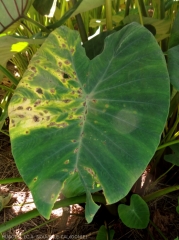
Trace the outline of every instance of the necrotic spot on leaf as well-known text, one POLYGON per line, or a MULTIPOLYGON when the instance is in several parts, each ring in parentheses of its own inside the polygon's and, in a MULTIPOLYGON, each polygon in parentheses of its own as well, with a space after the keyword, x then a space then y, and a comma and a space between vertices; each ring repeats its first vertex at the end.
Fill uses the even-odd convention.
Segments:
POLYGON ((67 79, 67 78, 71 78, 70 77, 66 72, 65 74, 64 72, 63 77, 67 79))
POLYGON ((34 114, 33 119, 35 122, 39 122, 39 117, 35 115, 34 114))
POLYGON ((68 103, 72 101, 70 99, 66 99, 62 101, 65 103, 68 103))
POLYGON ((55 93, 55 89, 50 89, 50 91, 53 95, 55 93))
POLYGON ((78 152, 78 148, 77 147, 74 151, 74 153, 77 153, 78 152))
POLYGON ((70 63, 67 59, 65 62, 66 65, 69 65, 70 63))
POLYGON ((37 177, 36 176, 33 180, 34 182, 37 181, 37 177))
POLYGON ((31 69, 35 74, 37 72, 35 67, 31 67, 31 69))
POLYGON ((31 111, 32 109, 32 107, 27 107, 26 110, 31 111))
POLYGON ((36 91, 37 93, 42 94, 43 94, 43 92, 41 88, 37 88, 36 91))
POLYGON ((69 162, 71 161, 67 160, 63 163, 65 164, 69 164, 69 162))
POLYGON ((23 110, 23 108, 24 107, 21 106, 17 107, 17 110, 23 110))

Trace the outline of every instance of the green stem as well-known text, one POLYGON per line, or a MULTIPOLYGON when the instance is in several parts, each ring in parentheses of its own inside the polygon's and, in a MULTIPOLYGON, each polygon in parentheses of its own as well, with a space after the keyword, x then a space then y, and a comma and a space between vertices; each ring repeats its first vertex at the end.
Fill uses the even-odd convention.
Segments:
POLYGON ((8 184, 20 182, 24 182, 22 178, 9 178, 5 179, 1 179, 0 181, 0 184, 8 184))
POLYGON ((109 31, 113 29, 112 24, 112 7, 111 0, 105 0, 106 8, 106 23, 107 31, 109 31))
POLYGON ((162 189, 155 192, 147 195, 145 196, 143 196, 144 201, 148 202, 154 200, 159 197, 163 196, 171 192, 179 190, 179 185, 175 185, 177 186, 173 186, 162 189))
MULTIPOLYGON (((88 41, 88 39, 84 24, 83 20, 81 16, 81 14, 78 14, 75 16, 78 27, 79 32, 81 37, 82 42, 84 43, 88 41)), ((77 2, 76 0, 72 0, 73 4, 74 7, 77 2)))
POLYGON ((161 149, 165 148, 172 145, 179 143, 179 140, 175 140, 175 141, 168 142, 164 144, 159 146, 157 149, 157 151, 161 149))
POLYGON ((124 17, 128 16, 129 15, 129 11, 131 3, 131 0, 127 0, 126 4, 124 17))
POLYGON ((138 2, 142 15, 142 16, 147 17, 148 16, 147 13, 144 3, 144 1, 142 0, 138 0, 138 2))
POLYGON ((171 170, 172 170, 175 165, 172 165, 169 169, 157 178, 152 184, 155 186, 157 182, 158 183, 160 180, 161 179, 171 170))
MULTIPOLYGON (((18 216, 11 220, 0 225, 0 233, 2 233, 6 231, 27 221, 38 216, 40 216, 40 214, 37 209, 32 210, 24 214, 18 216)), ((66 207, 70 205, 82 203, 86 202, 86 195, 81 195, 83 196, 79 196, 62 200, 54 204, 53 210, 56 209, 63 207, 66 207)), ((101 194, 96 194, 92 195, 94 201, 100 203, 106 204, 106 202, 104 196, 101 194)))
POLYGON ((0 70, 13 84, 18 85, 18 81, 17 80, 9 71, 0 64, 0 70))
POLYGON ((139 2, 139 0, 137 0, 137 6, 139 14, 140 21, 141 25, 144 25, 143 22, 142 14, 139 2))
POLYGON ((27 17, 29 16, 23 15, 23 19, 24 19, 30 22, 38 27, 43 31, 49 33, 50 33, 50 30, 48 29, 43 25, 36 21, 31 18, 27 17))

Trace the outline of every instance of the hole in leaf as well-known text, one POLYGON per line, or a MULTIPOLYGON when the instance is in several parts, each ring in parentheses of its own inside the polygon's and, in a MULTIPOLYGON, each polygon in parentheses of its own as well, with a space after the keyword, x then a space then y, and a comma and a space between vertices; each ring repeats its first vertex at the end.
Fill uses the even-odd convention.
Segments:
POLYGON ((64 72, 63 77, 67 79, 71 77, 66 73, 65 74, 64 72))

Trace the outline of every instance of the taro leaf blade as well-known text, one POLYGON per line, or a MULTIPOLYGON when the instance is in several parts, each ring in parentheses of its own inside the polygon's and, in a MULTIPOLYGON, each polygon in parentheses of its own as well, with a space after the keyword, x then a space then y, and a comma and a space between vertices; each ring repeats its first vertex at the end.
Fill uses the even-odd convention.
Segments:
POLYGON ((10 26, 21 18, 22 18, 23 14, 26 13, 30 6, 33 0, 12 0, 8 1, 4 0, 0 0, 0 33, 1 33, 7 29, 10 26))
POLYGON ((20 173, 32 192, 38 210, 44 217, 49 218, 53 206, 67 179, 74 173, 78 173, 87 195, 86 214, 87 221, 90 222, 98 208, 90 197, 95 185, 100 185, 103 190, 107 203, 111 204, 120 200, 128 193, 132 186, 144 170, 152 157, 159 143, 160 138, 167 116, 169 104, 169 80, 164 57, 154 37, 143 27, 136 23, 132 23, 105 39, 104 51, 91 61, 86 56, 78 33, 63 26, 51 33, 32 60, 12 99, 9 109, 10 123, 10 132, 13 154, 20 173))

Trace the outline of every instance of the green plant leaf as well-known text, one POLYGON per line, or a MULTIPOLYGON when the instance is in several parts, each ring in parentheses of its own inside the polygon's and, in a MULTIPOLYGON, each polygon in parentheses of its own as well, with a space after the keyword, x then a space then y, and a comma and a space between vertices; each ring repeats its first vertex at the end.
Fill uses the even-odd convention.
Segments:
POLYGON ((73 12, 72 16, 74 16, 80 13, 85 12, 98 7, 104 4, 105 4, 105 0, 97 0, 93 1, 89 0, 83 0, 79 7, 74 11, 76 12, 73 12))
POLYGON ((131 197, 130 202, 130 206, 124 205, 125 204, 120 204, 118 207, 118 212, 119 216, 124 224, 129 228, 142 229, 146 228, 149 222, 150 218, 150 212, 147 203, 138 195, 137 194, 133 194, 131 197))
POLYGON ((50 10, 52 6, 54 1, 57 1, 55 0, 44 0, 38 1, 40 0, 35 0, 33 4, 34 7, 37 11, 38 12, 42 15, 48 15, 50 12, 50 10))
MULTIPOLYGON (((64 185, 61 191, 63 195, 67 198, 69 198, 81 195, 85 193, 85 189, 80 179, 80 177, 78 173, 74 173, 73 175, 69 176, 69 178, 67 178, 67 179, 64 183, 64 185)), ((94 182, 94 189, 92 189, 92 192, 97 192, 101 190, 101 186, 99 184, 95 184, 94 182)))
POLYGON ((165 155, 164 157, 165 161, 169 162, 177 166, 179 166, 179 144, 175 144, 169 147, 172 149, 173 153, 168 155, 165 155))
POLYGON ((175 18, 171 31, 171 34, 169 40, 169 48, 175 47, 175 46, 179 45, 179 11, 178 11, 175 18))
POLYGON ((4 0, 0 0, 0 33, 4 32, 6 29, 14 23, 18 21, 28 10, 33 0, 14 0, 8 1, 4 0))
POLYGON ((96 240, 112 240, 114 236, 115 232, 113 229, 105 229, 107 228, 103 225, 102 225, 99 230, 97 235, 96 240))
MULTIPOLYGON (((143 23, 146 25, 152 25, 155 29, 155 37, 158 42, 170 36, 169 32, 170 30, 171 25, 171 21, 165 19, 161 20, 149 17, 143 17, 143 23)), ((140 19, 138 15, 128 15, 128 16, 124 18, 123 22, 125 25, 128 24, 132 22, 136 22, 140 23, 140 19)))
POLYGON ((170 48, 167 53, 168 53, 168 69, 171 83, 174 87, 176 89, 179 91, 179 57, 178 59, 179 51, 179 45, 177 45, 177 46, 170 48))
POLYGON ((4 197, 5 196, 0 196, 0 211, 8 204, 11 199, 11 197, 12 197, 10 193, 8 195, 4 197))
MULTIPOLYGON (((97 28, 95 27, 106 25, 106 19, 91 19, 90 22, 89 26, 93 28, 97 28)), ((119 23, 123 18, 122 14, 120 15, 116 15, 112 16, 112 21, 115 23, 119 23)))
POLYGON ((108 204, 115 203, 124 197, 144 170, 156 150, 160 140, 160 136, 166 121, 169 104, 169 80, 165 60, 159 46, 152 34, 139 24, 133 22, 120 31, 110 35, 105 40, 104 51, 99 55, 90 61, 86 55, 78 33, 65 27, 61 27, 50 34, 38 52, 32 59, 27 71, 18 86, 9 106, 10 128, 12 151, 18 168, 22 177, 32 192, 36 206, 42 215, 49 218, 53 205, 66 180, 77 171, 87 195, 86 204, 86 219, 90 222, 99 206, 92 201, 91 194, 96 183, 101 185, 108 204))
MULTIPOLYGON (((1 66, 6 67, 6 65, 7 61, 13 57, 13 55, 17 53, 22 51, 23 50, 30 44, 42 44, 44 41, 44 39, 35 39, 21 38, 10 36, 6 36, 0 36, 0 53, 1 51, 0 58, 0 65, 3 65, 1 66)), ((0 81, 1 83, 2 74, 0 77, 0 81)))

